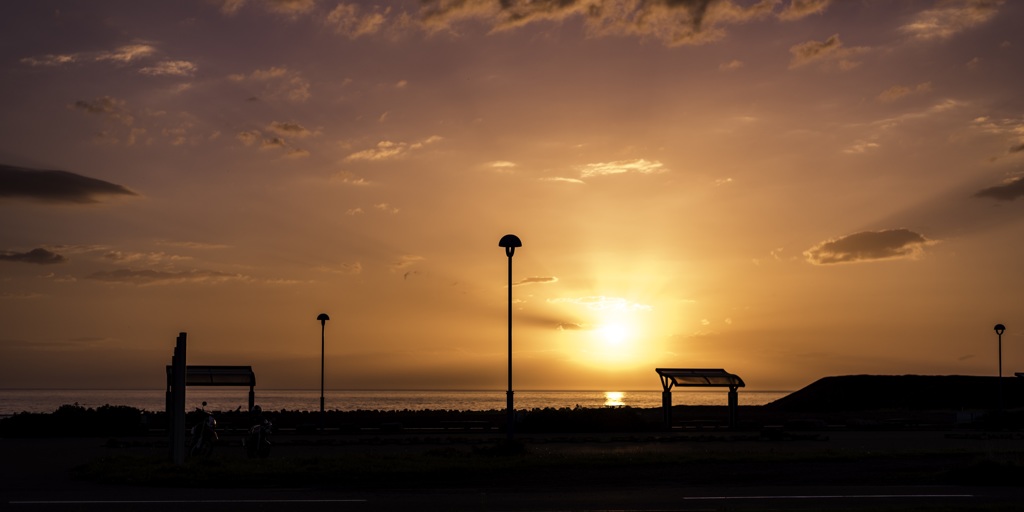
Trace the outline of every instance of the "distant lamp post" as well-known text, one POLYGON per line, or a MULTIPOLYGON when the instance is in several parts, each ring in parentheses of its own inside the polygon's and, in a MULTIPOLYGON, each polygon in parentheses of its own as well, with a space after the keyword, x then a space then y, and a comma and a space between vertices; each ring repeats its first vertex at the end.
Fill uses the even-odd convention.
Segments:
POLYGON ((325 326, 326 321, 330 320, 329 316, 325 313, 320 313, 316 319, 320 321, 322 329, 321 344, 321 384, 320 403, 321 423, 322 425, 325 412, 324 387, 324 356, 325 352, 324 348, 325 344, 324 342, 325 326))
POLYGON ((999 412, 1002 413, 1003 405, 1002 363, 1001 350, 1001 337, 1006 328, 1003 324, 995 324, 994 329, 998 338, 998 376, 999 374, 998 400, 999 412))
POLYGON ((514 436, 514 418, 512 376, 512 258, 516 248, 522 246, 521 240, 515 235, 511 234, 507 234, 500 239, 499 246, 505 248, 505 253, 508 259, 508 377, 507 400, 507 439, 512 440, 514 436))

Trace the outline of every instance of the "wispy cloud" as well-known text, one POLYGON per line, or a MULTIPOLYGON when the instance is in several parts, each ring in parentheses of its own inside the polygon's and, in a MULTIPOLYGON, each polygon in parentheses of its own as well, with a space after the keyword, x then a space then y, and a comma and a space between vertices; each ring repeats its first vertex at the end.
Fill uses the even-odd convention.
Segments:
POLYGON ((185 261, 193 259, 189 256, 174 255, 163 252, 127 252, 115 250, 111 250, 102 255, 104 260, 120 264, 138 264, 157 265, 185 261))
POLYGON ((901 27, 901 31, 916 39, 925 41, 947 39, 959 33, 986 23, 997 15, 1003 0, 960 0, 954 1, 941 2, 934 8, 925 10, 918 13, 906 24, 901 27))
POLYGON ((548 277, 529 277, 516 282, 511 286, 517 286, 529 284, 540 283, 553 283, 558 281, 557 277, 552 276, 548 277))
POLYGON ((370 185, 370 182, 364 178, 357 175, 349 171, 339 171, 332 176, 330 180, 348 185, 359 186, 365 186, 370 185))
POLYGON ((720 64, 718 67, 719 70, 724 71, 732 71, 740 69, 744 67, 744 63, 739 60, 735 59, 728 62, 720 64))
POLYGON ((229 75, 228 79, 235 82, 252 84, 262 86, 262 98, 281 99, 293 102, 304 102, 311 97, 310 84, 298 71, 291 70, 285 67, 271 67, 264 69, 258 69, 248 74, 235 74, 229 75))
POLYGON ((420 142, 410 143, 389 141, 387 140, 378 142, 375 147, 353 153, 344 158, 345 161, 382 161, 402 157, 413 151, 419 150, 431 144, 441 141, 443 137, 437 136, 432 136, 420 142))
POLYGON ((107 96, 103 96, 92 100, 79 100, 68 107, 90 114, 101 115, 119 123, 130 126, 134 123, 134 117, 127 108, 125 101, 107 96))
POLYGON ((151 76, 192 76, 198 71, 198 67, 195 63, 183 60, 166 60, 157 63, 151 66, 144 67, 139 69, 139 73, 151 76))
POLYGON ((83 204, 90 203, 97 203, 101 197, 122 195, 133 196, 137 194, 123 186, 65 171, 31 169, 0 164, 0 198, 24 198, 46 202, 83 204))
POLYGON ((586 184, 583 180, 575 178, 557 177, 543 177, 538 179, 542 181, 559 182, 565 183, 580 184, 586 184))
POLYGON ((540 23, 560 23, 572 19, 581 19, 590 36, 629 36, 654 39, 667 46, 697 45, 709 43, 724 38, 728 27, 771 18, 793 21, 824 10, 830 2, 823 0, 797 0, 776 11, 781 2, 774 0, 761 0, 748 5, 741 5, 730 0, 662 0, 638 2, 622 2, 618 0, 551 1, 537 2, 525 0, 511 0, 503 2, 493 2, 486 0, 442 0, 425 4, 421 12, 426 29, 432 31, 456 31, 455 26, 473 19, 490 26, 493 33, 540 23))
POLYGON ((56 264, 64 263, 68 261, 66 257, 43 248, 36 248, 27 252, 7 251, 0 251, 0 261, 27 263, 43 265, 56 264))
POLYGON ((841 41, 837 33, 822 41, 808 41, 792 46, 789 50, 793 57, 788 68, 794 69, 817 63, 822 69, 837 69, 841 71, 846 71, 861 65, 852 58, 871 50, 865 47, 845 47, 841 41))
POLYGON ((617 297, 595 296, 585 296, 583 297, 547 299, 547 303, 558 304, 570 304, 582 306, 588 309, 602 311, 608 310, 621 311, 636 310, 645 311, 653 309, 652 306, 633 302, 626 299, 617 297))
POLYGON ((381 8, 377 6, 370 7, 371 11, 365 12, 363 7, 355 3, 343 3, 339 3, 325 18, 324 24, 338 34, 350 39, 354 39, 379 33, 386 26, 387 18, 391 11, 391 7, 381 8))
POLYGON ((127 284, 143 286, 148 285, 189 284, 217 284, 232 281, 248 281, 252 279, 247 276, 210 270, 164 271, 145 269, 140 270, 134 269, 117 269, 119 270, 97 272, 89 276, 88 279, 110 283, 127 284))
POLYGON ((827 8, 832 0, 791 0, 782 10, 777 17, 784 21, 789 21, 798 20, 811 15, 823 13, 827 8))
POLYGON ((926 82, 915 85, 917 86, 905 86, 899 85, 891 87, 879 94, 878 100, 884 102, 891 102, 908 96, 930 92, 932 90, 932 86, 931 82, 926 82))
POLYGON ((393 272, 398 272, 403 271, 425 259, 424 257, 416 255, 403 255, 390 265, 390 270, 393 272))
POLYGON ((283 136, 299 138, 304 138, 313 135, 313 132, 296 122, 281 122, 273 121, 268 127, 269 130, 279 135, 283 136))
POLYGON ((660 173, 665 171, 663 164, 658 161, 648 161, 644 159, 637 159, 635 160, 626 160, 603 163, 599 163, 587 164, 579 168, 581 178, 589 178, 594 177, 629 173, 648 174, 660 173))
POLYGON ((934 242, 929 240, 921 234, 901 228, 878 231, 863 231, 823 242, 803 252, 807 261, 816 265, 823 265, 897 259, 912 259, 918 257, 923 253, 924 247, 934 242))

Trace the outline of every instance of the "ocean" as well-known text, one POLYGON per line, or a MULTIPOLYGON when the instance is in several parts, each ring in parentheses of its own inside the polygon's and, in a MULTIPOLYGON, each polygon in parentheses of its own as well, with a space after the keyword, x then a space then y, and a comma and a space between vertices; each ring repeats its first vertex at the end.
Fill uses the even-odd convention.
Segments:
MULTIPOLYGON (((505 391, 485 390, 462 391, 454 390, 328 390, 324 392, 326 409, 343 411, 362 410, 503 410, 506 405, 505 391)), ((0 418, 22 412, 51 413, 63 405, 77 405, 88 408, 104 406, 128 406, 151 412, 164 411, 165 390, 132 390, 0 389, 0 418)), ((587 408, 618 407, 652 408, 661 407, 661 391, 644 390, 640 391, 515 391, 515 409, 583 407, 587 408)), ((203 401, 207 402, 206 411, 247 410, 249 388, 197 388, 186 389, 186 410, 198 409, 203 401)), ((318 411, 320 390, 262 390, 256 389, 256 404, 268 411, 318 411)), ((727 405, 727 391, 684 390, 676 389, 673 393, 673 405, 727 405)), ((788 391, 745 391, 739 390, 739 405, 763 405, 787 395, 788 391)))

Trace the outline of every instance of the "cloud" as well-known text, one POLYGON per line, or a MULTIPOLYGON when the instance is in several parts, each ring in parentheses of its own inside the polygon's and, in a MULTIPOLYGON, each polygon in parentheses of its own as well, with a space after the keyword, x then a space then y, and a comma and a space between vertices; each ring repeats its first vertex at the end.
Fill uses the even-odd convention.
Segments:
POLYGON ((312 11, 316 4, 316 0, 265 0, 261 3, 268 11, 291 16, 296 16, 300 14, 304 14, 312 11))
POLYGON ((983 132, 989 134, 1006 137, 1011 140, 1008 152, 1012 154, 1024 151, 1024 120, 1011 118, 1003 119, 993 119, 986 116, 974 118, 971 124, 972 128, 983 132))
POLYGON ((739 60, 735 59, 725 63, 719 65, 718 69, 722 71, 731 71, 739 69, 743 67, 744 63, 739 60))
POLYGON ((860 262, 918 257, 923 251, 924 246, 934 243, 922 235, 906 229, 901 228, 878 231, 865 231, 822 242, 804 252, 808 262, 817 265, 860 262))
POLYGON ((348 171, 338 171, 331 179, 346 185, 361 186, 365 186, 370 185, 370 182, 364 178, 348 171))
POLYGON ((4 261, 36 264, 43 265, 64 263, 68 261, 66 257, 43 248, 36 248, 24 253, 12 251, 0 251, 0 261, 4 261))
POLYGON ((513 283, 513 286, 517 286, 522 285, 536 283, 552 283, 558 281, 557 277, 550 276, 552 277, 529 277, 513 283))
POLYGON ((260 143, 260 149, 275 149, 288 147, 282 138, 278 137, 263 139, 260 143))
POLYGON ((867 52, 869 49, 865 47, 844 47, 838 34, 834 34, 824 41, 809 41, 793 45, 789 50, 793 57, 789 66, 790 69, 795 69, 814 63, 820 64, 824 69, 834 68, 845 71, 858 67, 860 63, 852 60, 851 57, 867 52))
POLYGON ((832 1, 830 0, 791 0, 789 4, 779 13, 778 18, 784 21, 789 21, 798 20, 810 15, 823 13, 832 1))
POLYGON ((443 140, 441 136, 432 136, 420 142, 411 143, 388 141, 379 141, 375 147, 353 153, 345 157, 344 161, 381 161, 406 156, 409 152, 421 149, 430 144, 443 140))
POLYGON ((350 275, 357 275, 362 273, 363 269, 361 262, 354 262, 350 263, 343 263, 333 266, 323 266, 319 267, 319 270, 332 273, 350 275))
POLYGON ((559 182, 563 183, 582 184, 586 184, 583 180, 575 178, 557 177, 543 177, 539 180, 544 181, 559 182))
POLYGON ((82 204, 99 202, 99 198, 104 196, 125 195, 133 196, 137 194, 123 186, 65 171, 31 169, 0 164, 0 198, 27 198, 45 202, 82 204))
POLYGON ((261 140, 261 132, 254 130, 250 131, 244 131, 236 134, 236 139, 243 143, 246 146, 251 146, 255 144, 261 140))
POLYGON ((197 65, 191 62, 182 60, 177 60, 173 61, 163 61, 151 66, 140 68, 138 73, 151 76, 193 76, 198 69, 197 65))
POLYGON ((653 309, 652 306, 631 302, 624 298, 600 296, 584 296, 586 297, 548 299, 547 302, 555 304, 571 304, 583 306, 588 309, 601 311, 610 310, 620 311, 633 310, 641 310, 645 311, 653 309))
POLYGON ((55 67, 74 63, 80 61, 80 54, 48 54, 43 56, 22 58, 21 62, 30 66, 37 67, 55 67))
POLYGON ((1002 184, 990 187, 980 190, 974 194, 975 197, 984 198, 990 198, 1002 201, 1013 201, 1019 197, 1024 196, 1024 177, 1017 176, 1005 180, 1002 184))
POLYGON ((311 131, 299 124, 294 122, 279 122, 275 121, 269 125, 268 129, 278 134, 278 135, 299 138, 304 138, 314 134, 311 131))
POLYGON ((299 72, 283 67, 272 67, 264 69, 257 69, 248 75, 242 74, 229 75, 228 79, 237 82, 259 85, 263 86, 263 96, 272 99, 282 99, 293 102, 304 102, 310 98, 310 83, 299 72))
MULTIPOLYGON (((247 147, 257 146, 260 150, 285 150, 284 157, 293 159, 298 158, 304 158, 310 155, 309 151, 300 148, 296 148, 287 142, 287 140, 280 136, 266 137, 258 130, 250 130, 237 133, 235 138, 247 147)), ((275 123, 271 123, 271 129, 279 133, 294 134, 299 138, 303 138, 310 132, 296 123, 275 123)))
POLYGON ((998 13, 999 7, 1003 4, 1003 0, 961 0, 940 3, 937 7, 919 12, 906 24, 899 29, 914 39, 925 41, 947 39, 959 33, 978 26, 994 18, 998 13))
POLYGON ((127 108, 125 101, 107 96, 103 96, 90 101, 88 100, 78 100, 69 107, 90 114, 101 115, 126 126, 131 126, 134 122, 134 117, 127 108))
POLYGON ((125 64, 130 63, 141 58, 150 56, 156 52, 156 48, 149 44, 137 43, 121 46, 114 50, 101 52, 95 55, 95 61, 110 61, 125 64))
POLYGON ((850 154, 863 154, 869 151, 879 148, 880 144, 872 141, 858 140, 852 145, 842 150, 843 153, 850 154))
POLYGON ((396 207, 394 207, 388 203, 379 203, 372 206, 376 209, 387 213, 394 214, 399 213, 400 209, 396 207))
POLYGON ((629 160, 601 163, 588 164, 580 167, 580 172, 581 178, 589 178, 593 177, 629 173, 650 174, 664 172, 663 163, 656 161, 651 162, 644 159, 638 159, 636 160, 629 160))
POLYGON ((352 3, 340 3, 326 16, 324 24, 332 29, 336 33, 352 39, 375 34, 381 31, 387 20, 387 16, 391 11, 390 6, 381 11, 375 6, 375 12, 363 13, 359 5, 352 3))
POLYGON ((202 270, 176 271, 140 270, 128 269, 120 269, 118 270, 97 272, 87 277, 89 279, 111 283, 130 284, 142 286, 147 285, 180 284, 216 284, 231 281, 247 281, 251 279, 247 276, 216 271, 202 270))
POLYGON ((511 170, 517 167, 516 163, 509 161, 494 161, 487 164, 488 167, 496 171, 501 172, 511 172, 511 170))
POLYGON ((415 255, 403 255, 395 262, 391 264, 390 268, 392 272, 396 272, 404 270, 413 265, 425 259, 424 257, 415 255))
POLYGON ((557 323, 556 328, 558 330, 564 331, 569 330, 583 330, 585 329, 583 325, 576 323, 567 322, 557 323))
POLYGON ((884 102, 891 102, 910 95, 930 92, 932 88, 931 82, 925 82, 915 85, 917 86, 903 86, 899 85, 891 87, 878 95, 878 100, 884 102))
POLYGON ((421 12, 424 26, 428 31, 454 31, 455 26, 465 21, 477 20, 491 26, 491 33, 514 29, 536 23, 559 23, 572 19, 581 19, 589 36, 629 36, 655 39, 667 46, 696 45, 709 43, 726 37, 725 27, 768 18, 774 14, 793 20, 824 9, 828 2, 800 1, 793 3, 780 13, 774 13, 779 4, 778 0, 762 0, 744 6, 730 0, 654 0, 627 2, 619 0, 549 0, 545 1, 511 0, 496 2, 485 0, 441 0, 425 4, 421 12))
POLYGON ((103 259, 121 264, 134 264, 141 263, 151 265, 157 265, 165 263, 191 260, 193 257, 169 254, 162 252, 124 252, 115 250, 111 250, 103 254, 103 259))

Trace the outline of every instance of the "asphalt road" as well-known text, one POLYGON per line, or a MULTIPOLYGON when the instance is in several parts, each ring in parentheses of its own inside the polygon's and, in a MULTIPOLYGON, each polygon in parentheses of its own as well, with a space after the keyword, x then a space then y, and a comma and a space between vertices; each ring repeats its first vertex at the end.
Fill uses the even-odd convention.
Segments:
MULTIPOLYGON (((495 481, 495 485, 403 488, 399 483, 386 490, 304 488, 244 489, 194 488, 156 488, 98 484, 72 478, 71 469, 112 453, 102 439, 0 439, 0 510, 23 511, 231 511, 420 511, 555 511, 572 510, 697 511, 868 510, 961 511, 1024 510, 1024 482, 1019 486, 990 487, 878 485, 729 485, 727 479, 713 486, 697 486, 660 482, 649 485, 634 480, 624 485, 566 486, 555 480, 518 487, 495 481)), ((941 438, 932 432, 837 436, 828 442, 837 449, 890 449, 894 446, 927 445, 941 438)), ((971 440, 950 441, 950 451, 969 450, 991 454, 1005 446, 1019 454, 1024 440, 1015 439, 1009 443, 971 440)), ((765 444, 763 449, 820 449, 821 445, 792 444, 783 446, 765 444)), ((720 450, 748 449, 739 444, 720 443, 713 446, 720 450)), ((604 449, 602 444, 581 443, 573 449, 604 449)), ((366 449, 401 450, 398 446, 366 449)))

